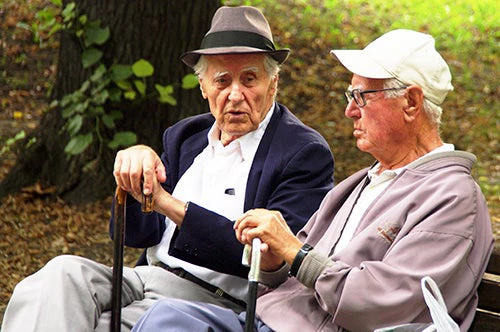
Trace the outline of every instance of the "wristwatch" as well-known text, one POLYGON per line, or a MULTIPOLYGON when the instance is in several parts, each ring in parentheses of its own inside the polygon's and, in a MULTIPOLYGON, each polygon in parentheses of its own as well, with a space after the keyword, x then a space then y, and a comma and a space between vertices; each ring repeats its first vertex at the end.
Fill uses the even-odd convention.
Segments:
POLYGON ((295 257, 289 272, 289 274, 295 278, 301 265, 303 261, 306 256, 313 248, 314 247, 308 244, 304 244, 299 251, 295 257))

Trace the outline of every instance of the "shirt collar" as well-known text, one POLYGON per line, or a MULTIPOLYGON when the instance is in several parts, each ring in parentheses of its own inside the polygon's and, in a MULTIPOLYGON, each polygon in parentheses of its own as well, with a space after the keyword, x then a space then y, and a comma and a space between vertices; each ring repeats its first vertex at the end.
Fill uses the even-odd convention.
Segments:
POLYGON ((396 169, 383 171, 381 174, 377 174, 380 167, 380 163, 376 163, 368 172, 368 176, 371 182, 377 181, 380 177, 380 180, 385 179, 385 180, 394 178, 394 177, 402 172, 406 168, 411 167, 411 164, 423 158, 436 153, 454 151, 455 149, 453 144, 445 143, 424 155, 420 157, 411 163, 402 167, 396 169))
MULTIPOLYGON (((240 137, 229 144, 228 147, 234 144, 239 145, 243 158, 246 160, 252 159, 258 147, 267 127, 274 112, 275 106, 276 103, 273 103, 270 108, 270 109, 263 120, 259 125, 258 128, 240 137)), ((210 147, 214 148, 221 143, 220 138, 220 131, 215 122, 210 129, 208 133, 208 141, 210 147)))

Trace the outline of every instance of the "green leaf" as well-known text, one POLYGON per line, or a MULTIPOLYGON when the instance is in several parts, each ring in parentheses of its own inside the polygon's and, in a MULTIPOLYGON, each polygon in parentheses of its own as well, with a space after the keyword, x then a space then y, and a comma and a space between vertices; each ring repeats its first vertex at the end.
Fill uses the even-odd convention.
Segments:
POLYGON ((73 2, 70 3, 66 5, 66 6, 61 13, 61 15, 65 18, 71 17, 74 12, 74 8, 75 10, 76 4, 73 2))
POLYGON ((115 120, 123 118, 123 114, 121 111, 117 110, 113 110, 108 114, 103 114, 101 117, 102 120, 104 124, 107 128, 112 129, 115 127, 115 120))
POLYGON ((59 106, 59 100, 55 99, 54 101, 53 99, 49 105, 49 109, 53 109, 59 106))
POLYGON ((112 118, 116 120, 117 119, 121 119, 123 118, 123 114, 122 111, 118 110, 112 110, 109 114, 112 118))
POLYGON ((86 133, 88 134, 84 134, 78 135, 72 138, 65 147, 64 151, 68 154, 71 155, 78 155, 82 153, 92 142, 93 141, 93 137, 92 133, 86 133))
POLYGON ((85 49, 82 53, 82 64, 85 69, 88 68, 98 62, 102 58, 103 54, 103 52, 99 50, 94 48, 89 48, 91 49, 85 49))
POLYGON ((106 127, 110 129, 113 129, 115 126, 114 118, 107 114, 103 114, 101 117, 101 120, 106 127))
POLYGON ((68 118, 73 115, 76 112, 75 105, 73 104, 68 107, 64 109, 63 109, 61 114, 63 118, 68 118))
POLYGON ((111 79, 115 82, 127 80, 128 78, 132 76, 133 72, 132 71, 132 67, 129 65, 116 64, 111 67, 111 79))
POLYGON ((159 84, 155 84, 155 87, 158 92, 161 95, 159 96, 170 95, 173 93, 174 89, 172 85, 163 86, 159 84))
POLYGON ((146 87, 144 83, 142 81, 138 80, 134 80, 134 84, 136 88, 142 96, 145 96, 146 92, 146 87))
POLYGON ((118 87, 123 90, 132 90, 132 84, 128 81, 117 81, 115 82, 118 87))
POLYGON ((146 77, 151 76, 154 72, 154 68, 151 64, 151 63, 144 59, 141 59, 137 61, 132 65, 132 70, 134 74, 138 77, 146 77))
POLYGON ((77 115, 68 120, 67 129, 68 133, 72 136, 75 136, 80 130, 82 126, 83 122, 83 118, 81 115, 77 115))
POLYGON ((124 92, 124 97, 127 99, 131 100, 135 100, 136 98, 136 92, 132 90, 131 90, 124 92))
POLYGON ((137 143, 137 137, 135 133, 128 131, 124 132, 118 132, 114 134, 113 140, 108 143, 108 147, 112 149, 115 149, 121 146, 123 147, 127 147, 137 143))
POLYGON ((87 23, 88 19, 87 15, 80 15, 78 19, 81 24, 84 25, 87 23))
POLYGON ((113 102, 118 102, 121 100, 122 92, 120 89, 116 88, 111 88, 107 91, 109 91, 109 99, 113 102))
POLYGON ((100 80, 106 72, 106 67, 104 64, 100 64, 94 71, 92 75, 90 77, 90 81, 92 82, 96 82, 100 80))
POLYGON ((104 90, 96 94, 93 98, 94 103, 98 105, 100 105, 104 104, 109 97, 109 94, 107 90, 104 90))
POLYGON ((182 88, 185 89, 191 89, 197 87, 199 83, 198 78, 196 75, 192 74, 187 74, 189 75, 184 76, 182 80, 182 88))
POLYGON ((100 106, 96 106, 98 107, 92 107, 90 110, 91 114, 94 115, 100 115, 105 114, 104 108, 100 106))
POLYGON ((158 84, 155 84, 155 87, 159 94, 158 101, 162 103, 167 103, 174 106, 178 104, 177 103, 175 99, 172 95, 174 91, 173 86, 171 85, 166 86, 162 86, 158 84))
POLYGON ((109 27, 101 28, 92 24, 88 24, 85 28, 85 39, 84 43, 86 47, 88 47, 92 45, 103 45, 109 39, 110 35, 110 31, 109 27))

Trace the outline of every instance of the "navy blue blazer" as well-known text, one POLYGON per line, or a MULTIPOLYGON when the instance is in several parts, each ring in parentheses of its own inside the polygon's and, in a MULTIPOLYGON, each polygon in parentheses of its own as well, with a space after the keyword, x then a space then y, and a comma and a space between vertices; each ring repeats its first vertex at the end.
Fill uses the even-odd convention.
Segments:
MULTIPOLYGON (((333 175, 334 163, 332 154, 326 141, 319 133, 306 126, 283 105, 276 103, 276 107, 257 150, 249 174, 245 196, 244 209, 263 208, 280 211, 294 233, 298 232, 317 209, 324 196, 333 186, 333 175)), ((233 227, 233 221, 191 202, 182 224, 174 236, 168 254, 194 264, 210 268, 217 271, 246 278, 249 270, 241 264, 243 245, 237 241, 233 227)), ((165 130, 163 137, 163 151, 161 158, 166 168, 167 180, 163 185, 170 194, 180 178, 191 165, 194 159, 208 144, 207 134, 215 120, 210 112, 184 119, 165 130)), ((165 230, 164 216, 154 212, 145 216, 141 211, 140 204, 130 196, 127 200, 125 244, 130 247, 145 248, 157 245, 161 239, 165 230)), ((146 264, 144 254, 137 264, 146 264)), ((110 224, 110 233, 112 237, 113 215, 110 224)))

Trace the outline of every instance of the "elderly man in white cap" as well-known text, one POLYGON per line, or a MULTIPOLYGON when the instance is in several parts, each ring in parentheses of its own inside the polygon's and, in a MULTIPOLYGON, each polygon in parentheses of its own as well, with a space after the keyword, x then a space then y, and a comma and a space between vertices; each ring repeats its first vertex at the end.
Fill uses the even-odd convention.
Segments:
MULTIPOLYGON (((244 310, 247 293, 248 268, 241 264, 243 245, 236 238, 233 227, 235 219, 251 208, 264 208, 278 211, 287 218, 288 226, 296 232, 304 225, 333 185, 333 157, 326 141, 315 131, 303 124, 284 106, 275 102, 279 67, 287 58, 289 50, 275 50, 269 23, 257 8, 244 7, 221 7, 214 15, 211 28, 204 38, 200 49, 181 55, 182 61, 194 69, 199 78, 201 93, 208 101, 210 112, 182 120, 165 131, 163 138, 164 150, 161 156, 147 146, 135 146, 118 153, 115 162, 114 174, 117 184, 130 194, 126 212, 125 245, 148 249, 136 268, 124 268, 121 320, 123 331, 129 331, 145 310, 160 298, 170 297, 207 302, 226 307, 237 312, 244 310), (153 194, 155 212, 146 215, 141 212, 140 203, 142 193, 153 194)), ((38 272, 22 281, 16 288, 6 311, 2 332, 37 331, 109 331, 112 271, 110 267, 80 257, 61 256, 54 259, 38 272)))
MULTIPOLYGON (((485 199, 470 174, 475 158, 472 154, 455 150, 453 144, 444 144, 439 135, 441 104, 452 87, 449 68, 434 46, 434 39, 429 35, 409 30, 393 30, 370 43, 364 50, 336 50, 331 52, 354 74, 346 95, 348 103, 344 113, 354 124, 353 134, 359 149, 371 154, 376 160, 373 165, 354 174, 333 188, 304 228, 295 236, 286 225, 286 217, 276 211, 257 209, 248 211, 236 221, 235 228, 239 241, 249 244, 257 236, 263 243, 261 282, 265 285, 257 301, 256 326, 258 331, 367 331, 409 323, 431 324, 432 320, 421 289, 421 280, 430 275, 440 288, 450 315, 461 331, 467 331, 473 320, 478 299, 476 291, 493 247, 492 231, 485 199)), ((136 326, 134 331, 188 330, 207 331, 211 329, 228 331, 243 331, 244 316, 209 305, 166 300, 153 306, 136 326)))

